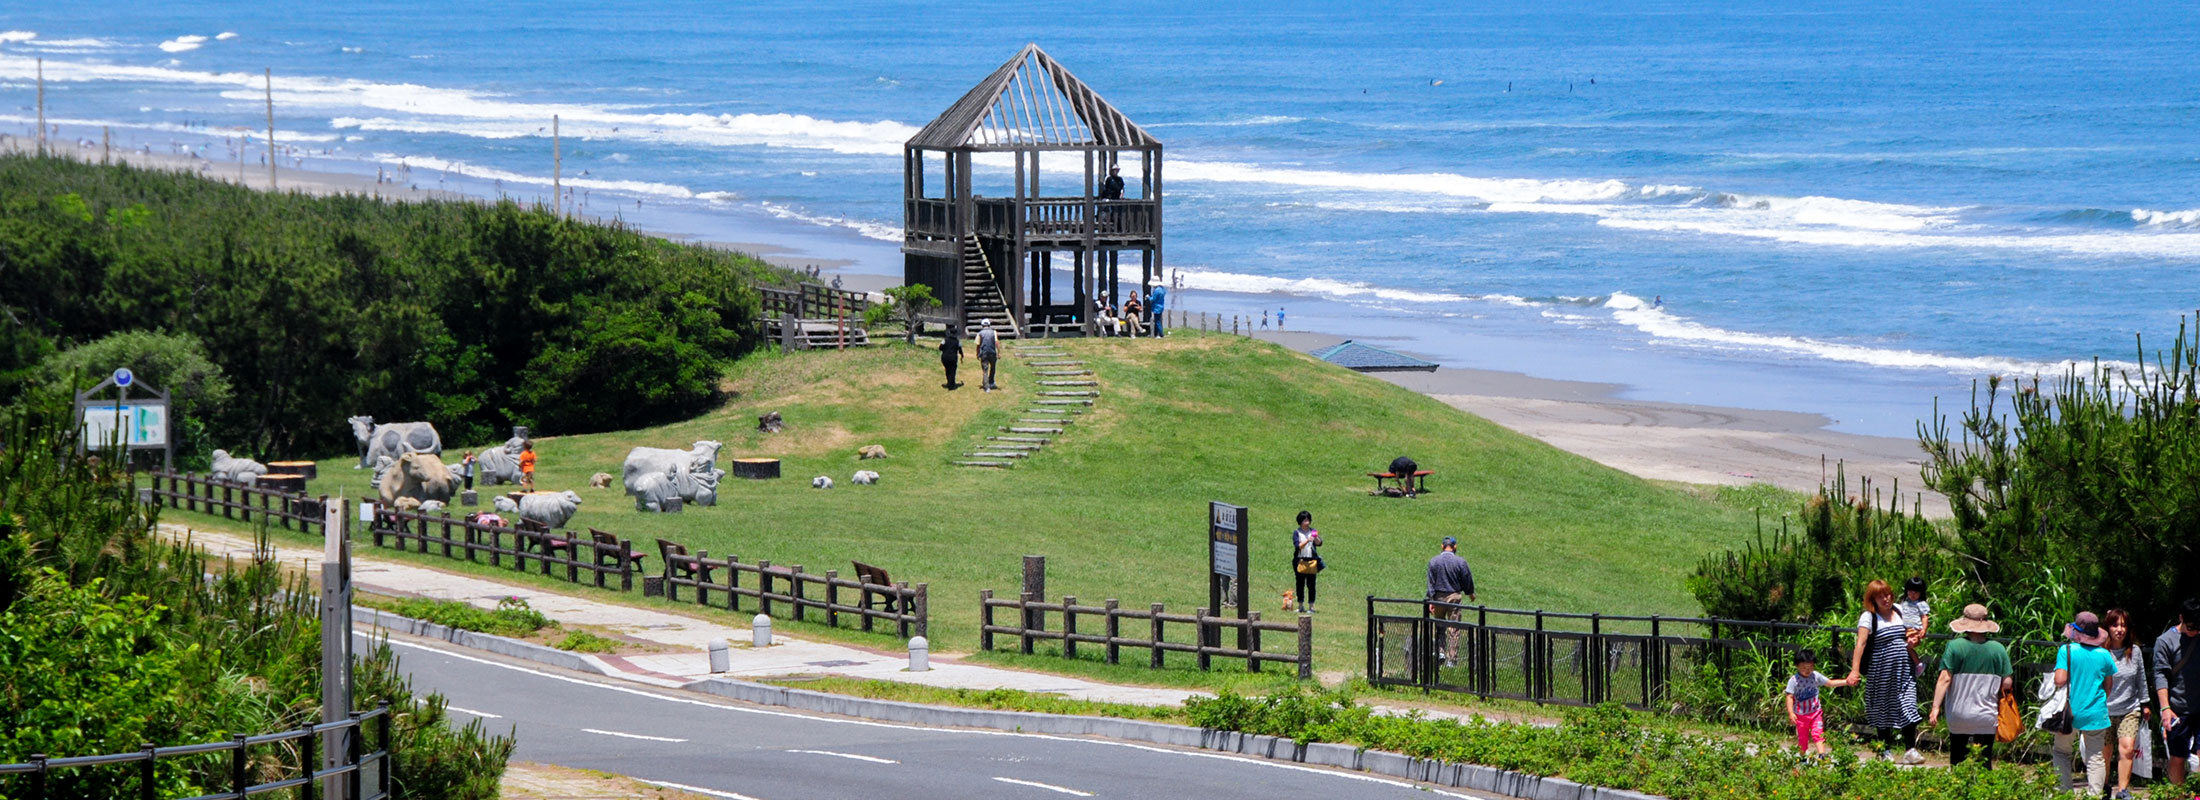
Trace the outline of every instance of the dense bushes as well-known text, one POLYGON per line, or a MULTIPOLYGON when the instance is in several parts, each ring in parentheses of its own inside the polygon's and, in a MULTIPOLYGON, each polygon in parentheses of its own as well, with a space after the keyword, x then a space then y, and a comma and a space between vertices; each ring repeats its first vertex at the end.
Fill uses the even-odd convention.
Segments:
POLYGON ((489 440, 511 423, 564 432, 630 428, 689 414, 713 400, 720 365, 754 344, 755 281, 779 279, 773 270, 746 256, 667 242, 622 228, 571 221, 511 203, 387 203, 359 196, 321 197, 256 192, 187 175, 19 156, 0 157, 0 328, 0 404, 21 390, 24 369, 51 354, 124 330, 151 330, 195 338, 232 383, 237 399, 207 421, 215 445, 267 459, 349 449, 348 415, 436 421, 447 441, 489 440))
MULTIPOLYGON (((149 533, 156 509, 137 505, 129 479, 107 464, 73 456, 62 415, 50 413, 9 428, 0 462, 0 711, 0 762, 20 762, 33 753, 68 756, 137 751, 142 743, 187 744, 298 727, 319 717, 319 624, 312 604, 317 593, 264 558, 241 564, 213 562, 195 549, 159 542, 149 533)), ((401 781, 414 797, 491 798, 513 743, 474 726, 453 731, 444 721, 439 697, 415 698, 385 646, 359 659, 354 671, 360 710, 383 698, 392 702, 401 781)), ((228 785, 227 760, 213 757, 162 760, 155 778, 159 797, 193 795, 228 785)), ((72 769, 54 774, 47 791, 53 797, 137 797, 135 769, 72 769)), ((268 746, 253 755, 258 780, 296 774, 295 754, 268 746)))

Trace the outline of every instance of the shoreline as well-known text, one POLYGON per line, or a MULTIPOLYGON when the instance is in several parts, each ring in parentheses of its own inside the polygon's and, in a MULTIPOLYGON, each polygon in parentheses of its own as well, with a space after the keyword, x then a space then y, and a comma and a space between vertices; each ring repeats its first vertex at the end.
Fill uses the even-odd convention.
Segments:
MULTIPOLYGON (((1512 430, 1605 465, 1650 480, 1733 486, 1760 482, 1807 494, 1829 480, 1835 462, 1845 466, 1851 492, 1861 492, 1860 477, 1881 494, 1899 486, 1908 495, 1922 487, 1918 465, 1922 455, 1914 439, 1830 431, 1831 417, 1812 413, 1623 399, 1628 385, 1541 378, 1518 372, 1445 366, 1432 373, 1370 373, 1374 377, 1416 391, 1512 430)), ((875 292, 901 284, 898 276, 863 270, 857 259, 819 253, 773 238, 770 231, 752 230, 733 236, 663 232, 636 224, 639 232, 673 241, 744 253, 795 271, 814 266, 854 291, 875 292)), ((277 165, 276 180, 279 189, 320 195, 348 193, 399 201, 489 201, 485 195, 380 182, 370 176, 277 165)), ((116 149, 115 160, 142 168, 189 172, 259 190, 269 189, 266 165, 245 165, 240 175, 233 164, 179 155, 116 149)), ((1315 331, 1263 330, 1247 334, 1303 353, 1348 340, 1345 336, 1315 331)), ((48 140, 50 153, 94 163, 100 158, 96 144, 88 149, 75 142, 48 140)), ((27 153, 35 148, 21 136, 0 136, 0 152, 27 153)), ((1946 500, 1928 492, 1924 499, 1928 516, 1947 516, 1946 500)))

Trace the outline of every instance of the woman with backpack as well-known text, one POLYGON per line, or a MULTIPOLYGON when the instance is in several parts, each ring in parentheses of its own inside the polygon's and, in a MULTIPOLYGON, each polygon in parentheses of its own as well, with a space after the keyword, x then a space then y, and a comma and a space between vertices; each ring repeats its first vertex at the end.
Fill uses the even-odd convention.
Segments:
POLYGON ((1915 748, 1917 728, 1922 719, 1917 703, 1916 677, 1912 649, 1924 631, 1905 627, 1902 617, 1894 607, 1892 587, 1884 580, 1872 580, 1865 589, 1863 614, 1859 617, 1850 673, 1865 677, 1867 724, 1876 729, 1882 758, 1910 765, 1922 763, 1924 757, 1915 748), (1892 748, 1898 739, 1905 750, 1898 759, 1892 748))

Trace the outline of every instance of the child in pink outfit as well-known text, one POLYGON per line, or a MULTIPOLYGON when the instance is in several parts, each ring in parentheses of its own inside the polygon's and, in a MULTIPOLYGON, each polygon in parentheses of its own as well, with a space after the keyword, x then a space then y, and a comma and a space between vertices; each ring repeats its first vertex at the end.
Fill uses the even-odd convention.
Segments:
POLYGON ((1807 648, 1797 652, 1794 658, 1795 671, 1788 680, 1785 688, 1787 711, 1795 725, 1799 748, 1805 755, 1829 753, 1830 749, 1825 741, 1823 711, 1820 696, 1821 689, 1828 687, 1854 686, 1859 682, 1857 676, 1836 680, 1816 671, 1816 659, 1813 651, 1807 648))

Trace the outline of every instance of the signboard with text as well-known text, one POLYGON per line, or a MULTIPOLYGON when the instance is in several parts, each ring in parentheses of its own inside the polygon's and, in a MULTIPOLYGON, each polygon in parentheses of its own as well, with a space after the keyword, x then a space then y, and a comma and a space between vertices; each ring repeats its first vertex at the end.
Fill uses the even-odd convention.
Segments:
MULTIPOLYGON (((1224 607, 1234 605, 1238 619, 1247 619, 1248 610, 1249 521, 1246 507, 1216 501, 1210 503, 1209 524, 1209 613, 1220 616, 1224 607)), ((1204 638, 1215 639, 1218 631, 1208 631, 1204 638)), ((1243 634, 1240 630, 1241 646, 1243 634)))
POLYGON ((117 446, 128 448, 163 448, 169 444, 168 408, 165 402, 157 399, 84 406, 82 419, 83 445, 88 451, 117 446))

